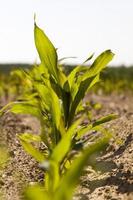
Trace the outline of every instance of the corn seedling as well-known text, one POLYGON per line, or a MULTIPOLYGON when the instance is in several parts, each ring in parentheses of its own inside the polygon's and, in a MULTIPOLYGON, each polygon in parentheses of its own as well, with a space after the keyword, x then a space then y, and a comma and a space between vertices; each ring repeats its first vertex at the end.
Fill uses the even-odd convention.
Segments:
MULTIPOLYGON (((41 133, 38 135, 25 133, 18 136, 22 145, 26 151, 38 161, 41 168, 43 168, 45 172, 45 188, 38 185, 28 188, 24 198, 33 200, 38 199, 54 200, 71 199, 73 192, 83 168, 87 162, 91 154, 95 153, 104 147, 109 141, 110 135, 101 125, 117 117, 114 115, 109 115, 99 119, 95 122, 84 124, 86 116, 83 112, 81 117, 81 114, 82 101, 86 94, 100 79, 100 73, 112 59, 114 55, 109 49, 105 51, 97 57, 90 67, 77 65, 67 76, 58 61, 57 51, 51 42, 42 30, 35 23, 34 30, 35 43, 41 62, 41 64, 34 66, 32 70, 24 72, 27 78, 32 85, 32 94, 27 96, 26 95, 19 101, 11 103, 2 109, 1 114, 10 109, 11 112, 18 114, 20 113, 27 114, 37 117, 41 125, 41 133), (45 151, 40 151, 32 144, 35 142, 42 142, 45 148, 45 151), (83 138, 89 134, 90 145, 86 147, 85 145, 88 140, 83 138), (90 133, 94 130, 101 133, 100 135, 90 133), (70 187, 68 192, 65 187, 70 187), (74 157, 76 153, 79 157, 74 157)), ((86 62, 94 56, 90 56, 85 62, 86 62)))

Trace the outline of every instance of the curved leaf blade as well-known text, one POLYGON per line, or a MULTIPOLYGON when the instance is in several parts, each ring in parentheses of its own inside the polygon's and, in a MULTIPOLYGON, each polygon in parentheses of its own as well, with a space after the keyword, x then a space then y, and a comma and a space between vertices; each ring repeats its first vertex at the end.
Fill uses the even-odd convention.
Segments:
POLYGON ((55 196, 54 200, 63 200, 61 199, 67 200, 71 200, 72 198, 73 193, 76 186, 79 180, 79 178, 83 169, 87 163, 89 158, 92 154, 96 153, 103 149, 108 143, 111 136, 108 134, 101 138, 93 144, 86 148, 83 152, 78 158, 73 161, 73 163, 69 169, 66 173, 62 178, 60 182, 60 184, 55 194, 55 196), (69 192, 65 189, 68 188, 69 190, 69 192))
POLYGON ((100 73, 107 65, 113 58, 114 57, 114 53, 111 52, 111 50, 107 50, 105 51, 98 56, 90 67, 88 71, 84 74, 82 78, 83 78, 82 80, 86 79, 86 78, 94 76, 100 73))
POLYGON ((75 112, 80 102, 84 97, 88 89, 92 87, 93 85, 99 81, 99 75, 97 75, 97 76, 85 79, 83 82, 82 80, 79 86, 76 84, 75 83, 75 87, 77 91, 77 92, 75 96, 73 101, 72 102, 70 110, 69 119, 69 124, 72 122, 75 112))
POLYGON ((32 156, 34 159, 35 157, 35 160, 41 163, 44 161, 45 157, 42 153, 38 150, 29 142, 25 139, 24 139, 23 135, 21 136, 22 135, 17 136, 19 137, 21 145, 22 145, 26 152, 32 156))
POLYGON ((35 44, 41 61, 48 70, 50 74, 51 74, 56 78, 54 79, 58 80, 58 76, 57 59, 58 59, 57 56, 56 50, 55 48, 49 39, 45 34, 42 29, 39 28, 36 24, 36 22, 34 28, 34 32, 35 44))
POLYGON ((61 140, 54 149, 52 154, 50 158, 51 159, 55 161, 55 162, 59 164, 63 159, 70 149, 73 136, 75 135, 78 125, 80 124, 83 119, 84 118, 81 118, 79 119, 72 124, 66 133, 61 140))

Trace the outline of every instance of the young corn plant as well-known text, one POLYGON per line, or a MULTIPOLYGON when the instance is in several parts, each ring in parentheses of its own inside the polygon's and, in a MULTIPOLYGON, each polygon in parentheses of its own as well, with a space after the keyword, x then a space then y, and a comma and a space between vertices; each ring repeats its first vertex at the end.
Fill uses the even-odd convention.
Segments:
MULTIPOLYGON (((41 125, 41 133, 38 135, 26 133, 21 134, 18 136, 22 145, 26 151, 40 163, 39 166, 45 170, 45 186, 43 189, 39 184, 29 188, 25 195, 25 199, 33 199, 60 200, 64 199, 68 200, 72 198, 72 195, 82 170, 91 155, 102 149, 108 142, 111 136, 109 132, 101 125, 117 117, 113 114, 101 118, 92 123, 89 122, 84 124, 84 120, 87 118, 85 114, 80 114, 82 102, 85 95, 100 79, 100 73, 112 59, 114 55, 109 49, 105 51, 97 57, 90 67, 79 65, 72 70, 69 75, 66 75, 58 61, 57 51, 51 42, 42 30, 35 23, 34 30, 35 43, 41 62, 40 64, 36 66, 30 71, 26 71, 24 72, 31 84, 33 93, 31 95, 25 96, 19 101, 10 103, 1 110, 1 113, 8 111, 18 114, 18 113, 29 114, 38 118, 41 125), (34 147, 34 142, 42 142, 46 150, 41 151, 34 147), (93 130, 101 134, 92 134, 93 130), (86 147, 88 141, 89 139, 90 145, 86 147), (69 192, 65 190, 69 186, 69 192), (78 157, 75 157, 77 153, 78 157)), ((90 56, 85 62, 86 62, 94 56, 90 56)))

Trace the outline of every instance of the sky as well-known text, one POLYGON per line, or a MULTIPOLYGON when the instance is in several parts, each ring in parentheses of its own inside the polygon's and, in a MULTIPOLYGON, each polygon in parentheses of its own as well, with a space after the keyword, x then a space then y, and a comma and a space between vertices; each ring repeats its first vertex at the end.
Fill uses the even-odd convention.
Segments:
POLYGON ((34 13, 36 13, 36 21, 39 27, 43 29, 54 45, 58 50, 58 58, 73 56, 78 58, 69 60, 64 62, 73 62, 82 63, 90 54, 95 53, 95 57, 105 50, 110 49, 116 54, 110 65, 118 65, 123 64, 128 66, 133 64, 133 0, 0 0, 0 63, 34 63, 39 59, 35 48, 33 31, 34 27, 34 13))

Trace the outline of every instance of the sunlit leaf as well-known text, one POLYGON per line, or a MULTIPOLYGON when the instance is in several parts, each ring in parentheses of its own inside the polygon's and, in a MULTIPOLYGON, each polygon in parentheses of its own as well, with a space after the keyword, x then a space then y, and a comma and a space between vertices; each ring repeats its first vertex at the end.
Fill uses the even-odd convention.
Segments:
POLYGON ((79 180, 79 178, 83 169, 87 163, 89 159, 90 156, 95 153, 100 151, 101 150, 106 146, 109 141, 110 137, 110 135, 107 135, 101 138, 93 144, 86 148, 83 152, 78 158, 73 161, 73 163, 69 169, 66 173, 67 174, 63 176, 60 182, 60 184, 56 193, 55 192, 54 200, 63 200, 61 199, 67 200, 71 200, 72 198, 73 193, 76 186, 79 180), (66 189, 67 187, 67 191, 66 189))
POLYGON ((77 92, 73 101, 72 102, 70 110, 69 119, 69 124, 72 122, 75 112, 80 102, 84 97, 88 89, 92 87, 98 80, 99 82, 99 75, 98 75, 95 77, 88 78, 81 82, 79 86, 77 86, 77 92))
POLYGON ((47 173, 45 175, 45 187, 48 192, 53 193, 57 188, 59 184, 60 179, 59 170, 59 166, 55 161, 54 163, 51 159, 49 162, 49 166, 47 170, 47 173))
POLYGON ((36 118, 41 119, 41 115, 42 115, 40 111, 40 109, 33 105, 27 102, 20 102, 22 103, 18 102, 19 103, 16 103, 12 106, 10 110, 12 110, 10 111, 16 114, 31 114, 33 116, 38 117, 36 118))
POLYGON ((96 120, 96 121, 92 123, 87 126, 84 127, 80 127, 82 128, 78 131, 76 139, 77 138, 78 139, 89 131, 92 130, 101 130, 100 125, 101 125, 108 122, 112 120, 114 120, 118 118, 118 115, 114 114, 110 114, 106 116, 96 120))
POLYGON ((86 78, 95 76, 96 75, 102 71, 112 59, 113 59, 114 55, 111 51, 112 50, 107 50, 105 51, 96 58, 96 59, 90 67, 88 71, 84 74, 82 78, 83 78, 82 80, 86 79, 86 78))
POLYGON ((88 67, 79 65, 80 66, 75 67, 68 76, 68 82, 71 89, 75 83, 75 80, 77 73, 84 71, 85 71, 89 68, 88 67))
POLYGON ((93 58, 94 54, 94 53, 90 55, 83 63, 84 64, 93 58))
POLYGON ((43 162, 45 158, 43 154, 33 146, 33 144, 26 140, 28 139, 26 138, 22 135, 23 136, 19 135, 18 137, 19 137, 21 145, 22 145, 26 152, 36 159, 36 161, 41 162, 43 162))
POLYGON ((51 200, 50 195, 46 192, 45 191, 43 187, 38 184, 34 184, 36 185, 29 186, 26 190, 24 194, 24 199, 27 200, 51 200))
POLYGON ((41 142, 41 137, 39 135, 31 133, 24 133, 22 134, 21 134, 20 138, 25 141, 28 142, 41 142))
POLYGON ((39 94, 40 98, 41 98, 45 109, 49 112, 50 112, 51 116, 53 120, 53 125, 54 123, 57 128, 58 129, 60 123, 61 117, 61 108, 60 101, 58 97, 50 85, 48 86, 43 85, 45 84, 39 83, 38 82, 34 84, 39 94))
POLYGON ((56 163, 60 163, 63 159, 70 149, 72 141, 73 136, 76 134, 76 129, 77 131, 78 126, 81 122, 84 119, 82 118, 79 119, 72 124, 64 136, 54 149, 51 155, 50 159, 54 160, 56 163))
POLYGON ((64 57, 58 60, 58 62, 61 62, 67 59, 76 59, 78 57, 73 57, 75 56, 71 57, 64 57))
POLYGON ((118 115, 116 114, 110 114, 104 117, 99 118, 101 119, 95 120, 97 121, 93 123, 93 126, 97 126, 110 121, 118 118, 118 115))
POLYGON ((47 69, 48 69, 49 73, 53 75, 58 82, 58 76, 57 59, 57 55, 56 50, 51 42, 45 34, 42 29, 39 28, 36 24, 35 22, 34 30, 35 44, 41 61, 47 69))

